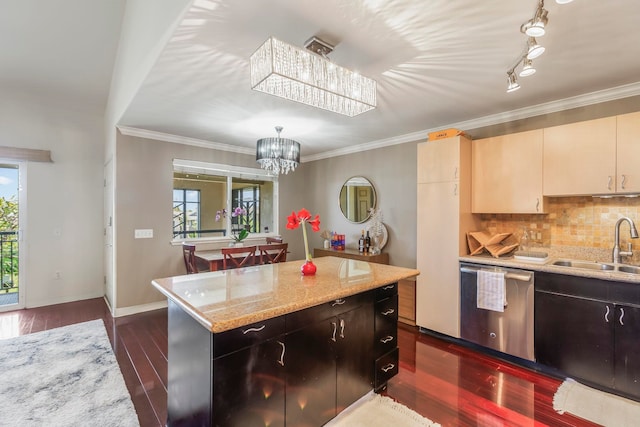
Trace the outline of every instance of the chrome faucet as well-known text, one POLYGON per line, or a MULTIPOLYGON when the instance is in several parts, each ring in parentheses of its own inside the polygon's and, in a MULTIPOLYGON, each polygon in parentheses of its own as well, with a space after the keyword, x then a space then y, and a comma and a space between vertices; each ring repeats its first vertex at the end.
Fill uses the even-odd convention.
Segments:
POLYGON ((632 248, 632 244, 630 242, 628 246, 628 251, 620 251, 619 240, 620 226, 623 221, 627 221, 630 226, 630 235, 633 240, 639 237, 638 232, 633 221, 627 217, 622 217, 615 223, 615 238, 612 258, 614 263, 621 263, 622 256, 633 256, 632 248))

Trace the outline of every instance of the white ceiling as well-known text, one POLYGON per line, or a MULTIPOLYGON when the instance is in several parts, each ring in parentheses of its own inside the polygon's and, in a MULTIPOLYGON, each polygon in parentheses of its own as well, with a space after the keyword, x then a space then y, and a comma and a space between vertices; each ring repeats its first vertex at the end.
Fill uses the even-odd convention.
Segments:
MULTIPOLYGON (((538 72, 530 77, 520 78, 521 90, 506 94, 506 73, 522 54, 526 39, 519 29, 521 24, 533 16, 537 0, 395 0, 195 0, 120 121, 121 125, 233 146, 241 151, 252 152, 257 138, 275 136, 275 125, 284 126, 283 136, 300 141, 304 161, 371 147, 424 138, 427 131, 473 123, 490 124, 544 111, 544 105, 567 108, 590 102, 640 94, 640 8, 637 0, 578 0, 562 6, 551 0, 544 2, 549 12, 548 32, 538 40, 548 50, 534 62, 538 72), (334 62, 378 80, 378 107, 353 119, 250 90, 249 81, 249 57, 270 35, 300 47, 314 34, 337 46, 330 57, 334 62)), ((85 100, 98 106, 106 103, 125 0, 22 0, 2 3, 0 15, 0 84, 85 100)))

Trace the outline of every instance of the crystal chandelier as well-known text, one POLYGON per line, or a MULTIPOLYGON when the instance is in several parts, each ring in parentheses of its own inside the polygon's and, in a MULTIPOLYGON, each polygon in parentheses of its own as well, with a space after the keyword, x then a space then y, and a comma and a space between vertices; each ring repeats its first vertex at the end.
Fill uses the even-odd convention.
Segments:
POLYGON ((334 47, 314 37, 307 41, 304 49, 293 46, 271 37, 250 56, 251 87, 255 90, 352 117, 370 110, 376 107, 376 81, 332 63, 326 56, 334 47))
POLYGON ((280 137, 280 134, 283 129, 280 125, 275 128, 278 135, 277 137, 264 138, 257 140, 256 156, 256 160, 260 165, 264 169, 273 175, 279 175, 280 173, 287 174, 298 166, 300 161, 300 144, 294 140, 280 137))

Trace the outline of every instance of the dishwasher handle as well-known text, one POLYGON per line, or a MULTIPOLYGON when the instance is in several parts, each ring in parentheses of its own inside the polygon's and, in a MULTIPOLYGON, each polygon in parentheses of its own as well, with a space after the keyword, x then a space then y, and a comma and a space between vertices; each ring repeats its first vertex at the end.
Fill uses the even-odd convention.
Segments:
MULTIPOLYGON (((511 272, 505 272, 505 279, 511 279, 524 282, 528 282, 532 280, 533 274, 531 273, 522 271, 517 273, 511 272)), ((482 269, 477 267, 465 266, 461 266, 459 270, 463 273, 468 273, 475 274, 482 269)))

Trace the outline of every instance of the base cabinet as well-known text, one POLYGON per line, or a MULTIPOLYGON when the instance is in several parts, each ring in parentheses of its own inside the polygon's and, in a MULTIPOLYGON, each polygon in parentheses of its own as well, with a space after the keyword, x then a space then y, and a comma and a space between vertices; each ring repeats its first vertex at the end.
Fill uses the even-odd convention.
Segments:
POLYGON ((397 283, 391 285, 218 334, 211 333, 169 299, 169 343, 168 426, 199 426, 242 427, 258 425, 279 426, 322 426, 372 389, 383 389, 387 380, 397 373, 398 365, 397 332, 397 283))
POLYGON ((637 290, 637 284, 544 273, 540 273, 536 275, 535 310, 535 349, 537 362, 557 369, 569 376, 635 399, 640 398, 640 332, 640 294, 637 290))

